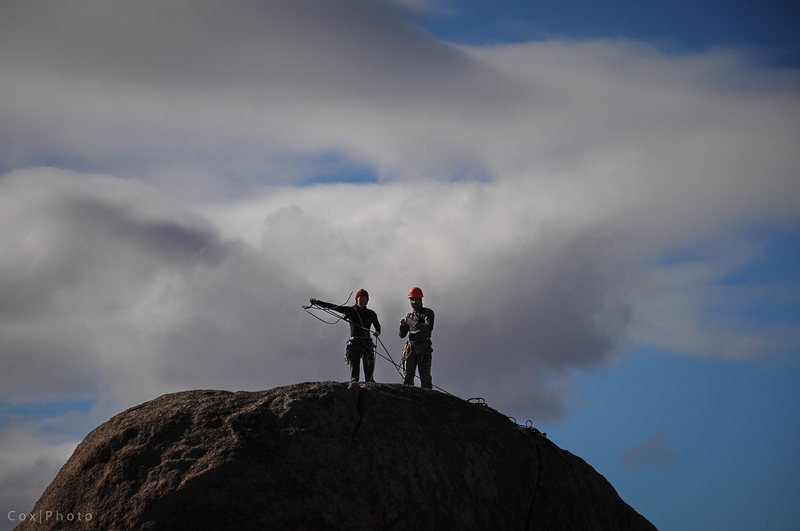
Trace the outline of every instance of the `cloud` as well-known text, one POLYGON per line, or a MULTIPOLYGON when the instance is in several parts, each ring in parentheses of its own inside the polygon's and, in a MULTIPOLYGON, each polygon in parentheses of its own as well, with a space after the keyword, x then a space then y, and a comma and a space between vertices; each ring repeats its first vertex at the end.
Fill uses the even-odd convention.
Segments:
POLYGON ((0 428, 0 502, 2 506, 4 520, 10 511, 27 514, 35 502, 63 465, 77 445, 78 441, 55 442, 44 439, 29 426, 19 426, 12 428, 0 428))
POLYGON ((792 355, 800 345, 797 334, 796 310, 800 296, 797 286, 781 280, 749 278, 741 273, 776 259, 769 255, 761 238, 738 234, 721 237, 715 241, 701 240, 682 249, 679 255, 665 258, 662 263, 652 264, 642 271, 631 324, 632 340, 636 345, 646 345, 665 351, 689 355, 720 355, 730 358, 744 359, 768 355, 792 355))
POLYGON ((245 183, 291 183, 297 178, 287 160, 331 151, 368 165, 383 179, 431 176, 447 180, 460 175, 570 183, 602 199, 610 192, 626 208, 666 206, 690 211, 719 202, 718 208, 772 208, 795 176, 786 166, 793 161, 797 135, 792 109, 797 107, 797 73, 768 71, 728 51, 674 57, 639 43, 612 41, 530 43, 482 48, 456 46, 440 41, 409 23, 387 2, 355 2, 337 6, 314 2, 200 2, 187 9, 180 3, 86 2, 81 10, 55 2, 36 5, 12 1, 4 19, 2 52, 8 75, 3 78, 2 118, 7 167, 59 159, 139 174, 157 172, 160 166, 212 168, 245 183))
POLYGON ((476 67, 456 48, 440 42, 399 17, 392 3, 358 1, 340 5, 305 1, 256 2, 245 0, 230 4, 214 2, 161 4, 154 2, 83 2, 80 9, 50 2, 34 8, 21 1, 6 5, 2 33, 3 61, 10 69, 3 82, 3 122, 15 132, 4 137, 17 156, 5 164, 15 164, 45 156, 70 156, 98 163, 111 157, 157 161, 224 158, 245 166, 261 163, 263 155, 283 150, 303 153, 342 149, 373 161, 394 159, 392 143, 414 149, 419 157, 426 148, 424 138, 410 138, 407 133, 424 133, 424 116, 439 107, 457 117, 456 101, 475 100, 470 94, 454 91, 456 84, 487 85, 488 76, 474 75, 476 67), (385 121, 413 105, 417 108, 407 127, 386 127, 385 121), (47 152, 40 149, 42 140, 47 143, 47 152))
MULTIPOLYGON (((0 282, 4 295, 2 350, 4 354, 4 393, 8 400, 32 400, 69 394, 84 395, 101 392, 125 404, 128 399, 140 400, 176 385, 229 384, 251 363, 259 363, 259 352, 298 352, 283 341, 294 325, 268 316, 292 298, 281 265, 234 242, 224 242, 213 226, 179 203, 163 199, 154 190, 115 178, 44 169, 19 171, 0 180, 4 207, 2 211, 5 248, 9 250, 0 260, 0 282), (172 381, 176 360, 184 360, 185 378, 172 381), (235 365, 220 360, 231 360, 231 348, 249 353, 235 365), (202 378, 192 379, 193 366, 204 366, 202 378)), ((286 341, 298 341, 297 332, 286 341)))
POLYGON ((658 468, 671 467, 676 465, 678 460, 665 434, 659 431, 641 444, 625 453, 619 462, 621 466, 627 468, 636 468, 640 467, 649 468, 658 468))
POLYGON ((169 279, 193 267, 214 266, 227 252, 209 228, 172 211, 166 218, 164 201, 137 184, 96 176, 81 176, 52 169, 32 173, 24 171, 2 177, 2 207, 4 253, 0 261, 0 286, 3 292, 2 314, 4 366, 4 388, 14 399, 55 396, 65 392, 81 394, 92 390, 109 364, 126 363, 114 355, 123 349, 135 350, 137 323, 162 314, 165 320, 173 317, 157 299, 147 301, 146 296, 156 297, 168 289, 169 279), (140 307, 143 302, 154 307, 140 307))
MULTIPOLYGON (((310 296, 336 300, 365 285, 389 331, 406 310, 405 293, 409 285, 425 285, 429 301, 442 313, 437 330, 437 365, 442 384, 471 395, 495 380, 522 373, 532 385, 525 389, 542 389, 550 373, 600 364, 616 349, 628 318, 628 302, 619 296, 622 257, 596 227, 552 228, 509 189, 501 193, 490 184, 341 185, 273 191, 254 205, 230 204, 207 209, 167 198, 144 185, 107 176, 90 176, 48 169, 20 170, 2 179, 4 227, 25 227, 4 233, 10 252, 0 263, 0 284, 10 295, 3 321, 6 371, 5 391, 11 400, 98 393, 125 404, 177 388, 205 386, 259 388, 307 379, 330 379, 340 372, 341 335, 307 320, 298 307, 310 296), (488 382, 472 378, 499 348, 503 349, 488 382), (57 367, 40 374, 28 367, 57 367), (484 225, 484 214, 495 221, 484 225)), ((402 345, 390 334, 384 341, 397 352, 402 345)), ((555 403, 541 393, 543 410, 555 403)), ((393 382, 393 369, 383 376, 393 382)))
MULTIPOLYGON (((299 381, 338 378, 343 372, 340 353, 346 330, 324 327, 301 312, 299 306, 310 297, 343 301, 351 290, 366 287, 387 331, 383 341, 394 355, 402 345, 392 330, 407 308, 405 294, 410 285, 422 285, 428 303, 438 313, 435 347, 437 385, 462 396, 481 396, 546 420, 561 416, 572 393, 567 375, 574 370, 602 367, 634 342, 678 351, 750 355, 776 342, 764 338, 747 346, 735 315, 692 323, 712 306, 697 286, 709 289, 718 278, 684 274, 676 267, 641 269, 638 240, 613 222, 567 215, 545 208, 555 200, 544 187, 481 183, 342 184, 276 188, 242 201, 224 201, 211 205, 180 201, 134 181, 48 169, 19 170, 0 179, 5 247, 12 250, 0 260, 0 284, 7 295, 2 317, 6 399, 17 400, 100 395, 125 406, 177 389, 206 387, 257 389, 299 381), (660 273, 670 280, 664 286, 654 283, 660 273)), ((393 368, 379 367, 378 380, 396 381, 393 368)), ((708 268, 723 272, 735 266, 716 264, 708 268)))

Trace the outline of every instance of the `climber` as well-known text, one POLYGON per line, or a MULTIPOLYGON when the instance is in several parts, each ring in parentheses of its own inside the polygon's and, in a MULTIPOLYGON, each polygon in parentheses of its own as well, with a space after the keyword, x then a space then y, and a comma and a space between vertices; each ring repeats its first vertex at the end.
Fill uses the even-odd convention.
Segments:
POLYGON ((401 338, 409 337, 404 346, 403 355, 404 385, 413 385, 415 374, 418 368, 422 388, 432 389, 431 369, 432 361, 432 348, 431 335, 434 325, 434 314, 433 310, 423 307, 422 303, 423 293, 419 287, 413 287, 409 292, 408 296, 412 310, 400 322, 399 334, 401 338))
POLYGON ((370 337, 370 329, 374 326, 374 336, 379 337, 381 327, 377 315, 373 310, 367 308, 370 294, 364 289, 360 289, 356 294, 356 303, 352 306, 339 305, 318 300, 314 298, 309 299, 310 304, 331 310, 341 314, 345 320, 349 322, 351 336, 347 343, 345 357, 345 361, 351 366, 351 382, 358 382, 360 374, 360 364, 363 359, 364 373, 364 382, 374 382, 375 356, 374 345, 370 337))

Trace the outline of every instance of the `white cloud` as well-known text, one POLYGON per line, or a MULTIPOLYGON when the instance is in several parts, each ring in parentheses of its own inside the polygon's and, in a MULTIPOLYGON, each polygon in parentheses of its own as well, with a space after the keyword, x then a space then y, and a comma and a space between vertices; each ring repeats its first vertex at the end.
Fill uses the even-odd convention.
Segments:
MULTIPOLYGON (((635 344, 686 355, 722 356, 734 359, 744 359, 762 356, 782 356, 797 351, 800 341, 797 331, 800 324, 794 320, 761 318, 758 313, 769 307, 769 313, 783 312, 785 308, 796 308, 800 302, 800 290, 792 284, 752 281, 739 283, 727 281, 730 277, 736 275, 742 266, 756 263, 759 256, 742 257, 742 249, 717 249, 713 243, 707 245, 707 255, 666 265, 651 267, 644 274, 638 287, 633 320, 631 324, 632 340, 635 344)), ((753 242, 746 242, 744 254, 750 255, 753 242)), ((785 315, 793 315, 790 309, 785 315)))
POLYGON ((441 104, 456 114, 454 82, 484 83, 461 52, 436 40, 396 16, 396 10, 383 2, 352 2, 345 5, 305 1, 172 3, 130 2, 83 2, 80 9, 53 2, 35 6, 13 1, 3 17, 1 56, 7 69, 1 86, 3 122, 15 132, 6 138, 18 160, 63 154, 103 161, 110 157, 145 158, 150 162, 178 157, 183 160, 246 157, 255 164, 263 154, 285 149, 301 152, 343 148, 372 160, 394 157, 386 142, 427 147, 418 140, 396 134, 397 124, 386 128, 386 121, 399 111, 406 114, 413 133, 425 132, 425 115, 441 104), (414 101, 415 117, 405 113, 414 101), (40 152, 41 142, 46 141, 48 152, 40 152))
POLYGON ((177 2, 166 6, 147 3, 88 2, 82 11, 56 2, 40 4, 11 3, 3 29, 3 58, 8 75, 3 76, 0 102, 7 166, 57 157, 141 175, 146 169, 150 183, 162 178, 174 190, 176 168, 195 167, 213 192, 223 185, 211 182, 209 169, 226 174, 217 180, 235 179, 240 184, 292 182, 291 164, 275 171, 274 161, 333 151, 371 166, 382 178, 480 176, 495 180, 556 182, 579 191, 569 207, 607 212, 611 208, 683 218, 724 213, 792 212, 797 204, 786 192, 794 184, 798 83, 796 71, 769 71, 728 50, 674 57, 642 44, 622 41, 550 42, 480 48, 451 46, 413 27, 385 2, 354 2, 344 6, 306 2, 241 2, 233 4, 193 3, 191 10, 177 2))
MULTIPOLYGON (((208 164, 247 159, 248 172, 256 172, 263 158, 288 149, 300 154, 339 149, 389 174, 450 176, 454 171, 482 170, 496 176, 553 170, 553 165, 606 168, 616 160, 636 170, 640 161, 652 172, 655 162, 687 162, 684 171, 695 171, 696 158, 676 157, 706 139, 724 148, 734 141, 747 144, 760 153, 793 157, 791 138, 752 145, 738 126, 765 134, 779 127, 798 135, 785 111, 798 97, 780 88, 797 81, 786 73, 785 81, 724 53, 674 58, 646 46, 608 41, 581 43, 535 43, 483 49, 449 46, 412 27, 378 2, 353 3, 351 12, 307 2, 237 3, 238 9, 213 3, 195 4, 189 17, 179 2, 157 8, 142 2, 121 17, 118 2, 100 2, 88 18, 56 3, 21 8, 6 19, 4 57, 10 75, 3 77, 3 123, 15 133, 5 135, 23 158, 59 155, 102 160, 121 156, 148 161, 203 160, 208 164)), ((640 171, 630 175, 613 166, 615 179, 642 178, 640 171)), ((682 175, 672 169, 665 176, 681 181, 682 175)), ((575 173, 589 179, 594 173, 575 173)))

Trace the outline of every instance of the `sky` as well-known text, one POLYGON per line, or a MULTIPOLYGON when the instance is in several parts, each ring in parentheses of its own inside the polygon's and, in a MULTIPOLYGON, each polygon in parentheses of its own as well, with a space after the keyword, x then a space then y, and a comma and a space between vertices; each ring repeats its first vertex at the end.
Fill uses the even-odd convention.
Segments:
MULTIPOLYGON (((326 326, 301 311, 309 297, 343 303, 352 291, 365 287, 384 328, 383 342, 397 359, 403 343, 393 330, 406 311, 408 288, 419 285, 435 314, 433 383, 462 398, 481 397, 494 409, 535 426, 604 475, 624 499, 660 529, 795 529, 800 492, 800 281, 800 59, 795 10, 784 2, 607 2, 391 0, 310 1, 7 0, 0 7, 0 525, 10 529, 35 502, 83 437, 114 414, 165 393, 191 389, 258 390, 308 381, 348 379, 343 354, 347 325, 326 326)), ((379 359, 377 381, 400 383, 395 368, 379 359)))

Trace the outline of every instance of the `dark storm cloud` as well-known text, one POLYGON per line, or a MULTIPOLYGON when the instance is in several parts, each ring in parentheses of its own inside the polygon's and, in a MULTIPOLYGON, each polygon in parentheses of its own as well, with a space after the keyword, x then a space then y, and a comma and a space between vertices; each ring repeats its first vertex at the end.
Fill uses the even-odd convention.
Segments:
POLYGON ((438 297, 447 316, 439 325, 442 378, 468 394, 481 394, 515 408, 523 408, 539 418, 552 419, 562 415, 572 390, 563 376, 573 369, 597 367, 607 363, 624 347, 631 314, 631 303, 626 294, 628 252, 614 245, 613 234, 599 234, 597 229, 568 233, 551 227, 539 240, 498 259, 492 268, 475 270, 465 282, 438 297))
MULTIPOLYGON (((95 199, 81 198, 63 205, 63 217, 59 215, 60 221, 74 224, 71 230, 88 237, 110 242, 118 242, 122 245, 135 247, 136 251, 151 255, 157 261, 163 264, 173 263, 179 265, 205 262, 212 265, 224 259, 227 250, 214 230, 207 226, 191 226, 169 219, 137 219, 133 208, 128 205, 111 204, 95 199)), ((97 248, 110 248, 98 244, 97 248)))
POLYGON ((1 181, 3 238, 9 251, 0 258, 0 300, 4 300, 0 317, 0 348, 4 357, 3 388, 8 400, 99 394, 119 403, 135 402, 177 387, 269 387, 314 376, 330 379, 341 358, 319 355, 326 350, 317 329, 304 330, 300 305, 310 292, 304 279, 293 272, 290 261, 295 257, 256 250, 237 240, 225 240, 212 223, 180 202, 163 196, 137 183, 104 176, 86 176, 50 169, 18 170, 1 181))
MULTIPOLYGON (((87 283, 112 284, 127 275, 145 275, 152 264, 156 267, 213 264, 223 259, 227 251, 219 236, 210 226, 188 221, 165 218, 163 214, 155 216, 145 212, 147 207, 136 210, 135 202, 143 198, 135 194, 123 200, 106 197, 103 187, 94 190, 69 177, 51 180, 7 177, 5 216, 8 236, 13 239, 6 248, 14 254, 7 257, 7 267, 0 269, 0 285, 3 291, 0 313, 11 319, 30 318, 34 313, 45 311, 47 303, 55 301, 64 290, 80 287, 87 283), (14 193, 24 188, 28 189, 16 198, 14 193), (47 190, 51 185, 53 192, 47 190)), ((112 288, 114 293, 135 279, 131 278, 112 288)))
POLYGON ((142 327, 158 326, 158 319, 147 325, 147 315, 159 316, 167 299, 159 299, 159 293, 169 293, 169 283, 198 269, 220 267, 231 251, 209 224, 160 204, 157 196, 134 184, 94 177, 85 182, 73 174, 44 170, 7 176, 0 183, 3 194, 3 234, 6 252, 0 260, 0 349, 3 354, 3 388, 8 398, 53 396, 59 393, 82 395, 95 390, 116 360, 126 358, 147 333, 142 327), (143 315, 138 317, 142 301, 155 296, 143 315))

